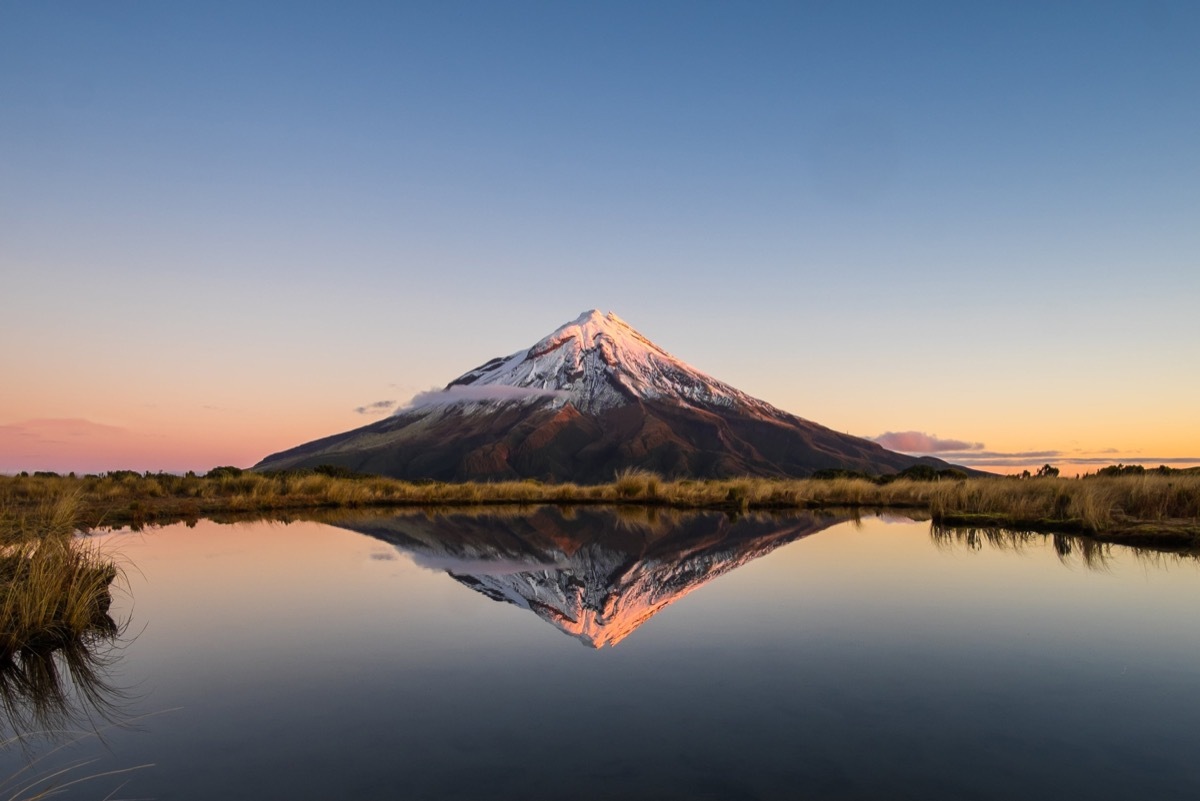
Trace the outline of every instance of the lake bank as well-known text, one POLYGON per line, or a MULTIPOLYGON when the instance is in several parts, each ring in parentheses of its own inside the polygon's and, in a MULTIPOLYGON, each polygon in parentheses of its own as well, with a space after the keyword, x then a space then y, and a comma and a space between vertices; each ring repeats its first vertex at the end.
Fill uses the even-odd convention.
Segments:
POLYGON ((216 515, 378 507, 544 505, 626 505, 739 512, 825 508, 921 510, 942 524, 1069 532, 1113 542, 1185 549, 1200 547, 1200 475, 1185 473, 1106 476, 1077 479, 1043 478, 977 478, 924 481, 902 479, 881 483, 861 478, 673 480, 642 472, 623 473, 610 483, 597 485, 519 481, 488 483, 414 483, 379 477, 338 477, 315 473, 283 473, 268 475, 223 469, 204 476, 118 472, 100 476, 0 476, 0 505, 8 509, 28 509, 67 495, 78 496, 79 523, 85 527, 161 524, 216 515))

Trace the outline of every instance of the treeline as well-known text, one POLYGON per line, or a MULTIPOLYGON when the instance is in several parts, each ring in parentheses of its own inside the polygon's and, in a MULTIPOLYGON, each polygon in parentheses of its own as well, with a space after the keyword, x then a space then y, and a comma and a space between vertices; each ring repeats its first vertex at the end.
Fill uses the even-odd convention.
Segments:
POLYGON ((1083 474, 1082 478, 1097 477, 1135 476, 1148 474, 1165 476, 1174 475, 1191 475, 1200 474, 1200 467, 1182 468, 1174 468, 1164 465, 1153 468, 1147 468, 1141 465, 1133 465, 1115 464, 1098 469, 1095 474, 1087 473, 1083 474))
MULTIPOLYGON (((234 466, 216 466, 203 474, 189 470, 182 474, 160 471, 156 472, 148 471, 142 472, 124 469, 78 475, 73 471, 66 474, 50 471, 19 472, 14 476, 22 478, 65 479, 109 479, 116 480, 176 478, 191 479, 197 478, 214 479, 237 477, 254 471, 234 466)), ((357 472, 341 466, 325 464, 311 468, 262 471, 258 474, 269 476, 285 476, 323 475, 338 478, 368 478, 379 477, 375 474, 357 472)))

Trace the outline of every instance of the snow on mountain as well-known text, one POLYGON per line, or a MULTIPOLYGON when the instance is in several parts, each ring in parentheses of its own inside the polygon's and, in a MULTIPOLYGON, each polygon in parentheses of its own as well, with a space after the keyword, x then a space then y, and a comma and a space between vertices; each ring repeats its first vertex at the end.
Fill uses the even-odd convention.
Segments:
POLYGON ((474 572, 447 567, 446 572, 457 581, 497 601, 503 601, 528 610, 591 648, 616 645, 669 605, 720 576, 759 557, 790 540, 788 536, 776 536, 760 547, 714 549, 695 554, 681 554, 678 559, 648 558, 631 562, 629 554, 596 546, 583 547, 554 568, 522 572, 481 570, 474 566, 474 572))
POLYGON ((782 411, 692 367, 663 350, 615 315, 593 310, 562 326, 524 351, 490 361, 450 382, 443 390, 422 393, 391 416, 353 430, 314 440, 263 458, 258 469, 301 469, 328 465, 411 480, 488 481, 533 478, 544 481, 603 482, 626 468, 647 469, 668 477, 702 478, 740 476, 802 477, 824 469, 845 469, 885 475, 920 463, 941 469, 951 466, 934 458, 908 456, 782 411))
POLYGON ((504 358, 495 358, 450 382, 443 393, 428 393, 412 406, 427 404, 434 400, 430 395, 441 395, 446 403, 551 397, 553 406, 560 407, 568 402, 581 412, 592 413, 625 405, 638 399, 672 401, 683 404, 716 407, 742 406, 771 414, 775 409, 696 369, 656 345, 615 314, 593 309, 564 325, 528 349, 504 358))

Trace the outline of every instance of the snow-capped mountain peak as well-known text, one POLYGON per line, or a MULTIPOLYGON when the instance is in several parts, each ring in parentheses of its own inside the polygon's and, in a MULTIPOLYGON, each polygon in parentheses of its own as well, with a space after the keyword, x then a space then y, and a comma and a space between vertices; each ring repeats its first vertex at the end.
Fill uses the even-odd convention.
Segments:
POLYGON ((486 481, 531 477, 546 481, 600 482, 628 468, 651 470, 670 477, 805 476, 822 469, 846 469, 881 474, 923 463, 943 470, 951 465, 929 457, 915 457, 888 451, 876 443, 835 431, 760 401, 692 367, 664 350, 613 314, 591 309, 520 352, 490 361, 452 381, 444 389, 422 393, 387 418, 344 433, 318 439, 266 457, 259 469, 297 469, 327 465, 407 479, 486 481))
POLYGON ((546 393, 553 393, 556 406, 570 403, 581 412, 595 412, 644 399, 667 400, 689 405, 721 406, 746 405, 756 408, 764 404, 684 363, 648 339, 615 314, 592 309, 563 325, 528 349, 504 358, 496 358, 450 382, 446 389, 469 387, 513 387, 532 391, 531 395, 544 397, 546 393))

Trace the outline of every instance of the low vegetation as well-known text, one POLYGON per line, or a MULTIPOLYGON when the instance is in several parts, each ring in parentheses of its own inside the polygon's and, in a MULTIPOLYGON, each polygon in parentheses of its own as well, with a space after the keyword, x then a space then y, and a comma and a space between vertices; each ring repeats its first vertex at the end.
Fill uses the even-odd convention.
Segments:
POLYGON ((0 506, 0 669, 29 655, 77 645, 81 638, 112 633, 116 626, 107 614, 111 601, 110 586, 118 574, 116 567, 87 542, 75 536, 79 528, 78 510, 81 496, 76 491, 59 488, 27 503, 14 503, 7 494, 0 506))
POLYGON ((1114 470, 1079 479, 1059 478, 1049 469, 1029 478, 969 478, 958 472, 921 468, 881 479, 833 471, 803 480, 747 478, 716 480, 666 479, 646 471, 626 470, 606 484, 544 483, 532 480, 479 483, 410 482, 354 474, 341 468, 265 473, 220 466, 205 475, 141 474, 126 470, 81 477, 46 474, 0 478, 0 508, 27 509, 48 505, 65 496, 75 497, 82 525, 140 525, 235 513, 266 513, 327 508, 517 504, 633 504, 692 509, 758 510, 834 507, 926 509, 939 523, 1079 532, 1107 538, 1133 537, 1189 544, 1200 543, 1200 472, 1162 469, 1147 471, 1114 470))
POLYGON ((47 485, 18 503, 19 493, 8 492, 19 479, 6 480, 6 491, 0 495, 0 750, 19 749, 27 755, 27 764, 9 775, 0 777, 0 798, 30 800, 61 796, 75 786, 123 775, 147 766, 94 771, 95 760, 62 761, 54 756, 78 741, 102 736, 97 723, 118 721, 123 693, 108 681, 108 670, 124 628, 109 616, 112 586, 121 574, 115 564, 79 533, 82 495, 76 482, 48 475, 28 479, 47 485), (40 757, 26 750, 33 742, 56 744, 40 757))

